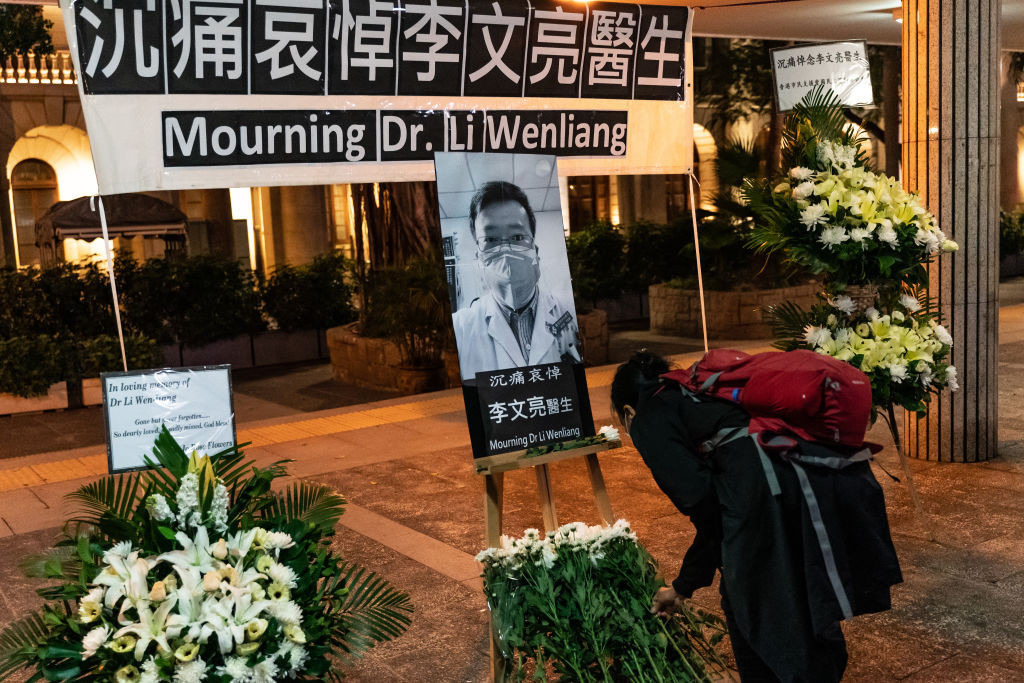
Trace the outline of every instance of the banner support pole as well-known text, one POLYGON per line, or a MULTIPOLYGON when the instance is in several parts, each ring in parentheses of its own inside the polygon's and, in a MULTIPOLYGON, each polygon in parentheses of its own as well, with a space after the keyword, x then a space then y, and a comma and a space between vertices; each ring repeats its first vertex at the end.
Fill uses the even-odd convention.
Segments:
POLYGON ((112 251, 110 247, 108 226, 103 201, 101 195, 94 195, 90 200, 90 207, 99 214, 109 279, 113 301, 113 307, 121 353, 123 370, 128 371, 125 343, 119 307, 119 298, 116 283, 112 251))
POLYGON ((688 174, 688 192, 691 211, 692 223, 697 269, 699 301, 700 305, 704 350, 706 354, 709 350, 705 304, 705 300, 699 239, 698 223, 697 219, 695 197, 693 186, 696 181, 692 173, 688 174))

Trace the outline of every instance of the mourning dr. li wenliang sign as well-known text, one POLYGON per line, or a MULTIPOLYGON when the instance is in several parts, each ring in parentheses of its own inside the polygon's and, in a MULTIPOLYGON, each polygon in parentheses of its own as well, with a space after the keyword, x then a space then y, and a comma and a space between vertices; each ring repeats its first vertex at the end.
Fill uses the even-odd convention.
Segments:
POLYGON ((338 110, 334 111, 264 110, 260 111, 169 111, 163 113, 163 158, 165 167, 299 163, 432 160, 434 152, 457 151, 546 153, 561 156, 621 156, 626 153, 627 111, 479 111, 475 112, 338 110))
POLYGON ((578 392, 571 363, 554 363, 542 365, 478 373, 476 379, 481 412, 483 417, 487 456, 577 439, 583 434, 578 392))

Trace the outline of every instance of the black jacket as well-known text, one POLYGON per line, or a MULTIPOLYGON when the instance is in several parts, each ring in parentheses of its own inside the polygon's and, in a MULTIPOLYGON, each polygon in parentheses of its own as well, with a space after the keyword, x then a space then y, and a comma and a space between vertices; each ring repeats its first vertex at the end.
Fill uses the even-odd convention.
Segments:
MULTIPOLYGON (((737 405, 715 400, 695 402, 670 382, 643 392, 629 433, 658 484, 680 511, 689 516, 698 531, 672 587, 687 598, 697 588, 710 585, 718 567, 735 622, 756 652, 783 681, 828 681, 831 664, 822 660, 813 642, 843 617, 796 474, 791 464, 773 457, 772 464, 782 492, 777 498, 771 495, 754 443, 745 437, 719 447, 709 456, 700 454, 697 446, 727 427, 746 426, 750 418, 737 405)), ((838 470, 803 465, 820 508, 841 581, 855 616, 890 608, 889 587, 903 581, 889 531, 882 490, 866 461, 838 470)), ((833 455, 817 444, 802 443, 799 448, 808 455, 833 455)))

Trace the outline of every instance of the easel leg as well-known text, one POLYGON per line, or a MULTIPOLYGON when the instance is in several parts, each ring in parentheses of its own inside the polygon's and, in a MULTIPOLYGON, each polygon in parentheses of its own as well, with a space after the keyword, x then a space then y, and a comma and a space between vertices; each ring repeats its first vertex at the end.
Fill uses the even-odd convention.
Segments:
MULTIPOLYGON (((499 545, 502 531, 503 481, 503 472, 484 476, 485 490, 484 501, 487 543, 488 547, 495 547, 499 545)), ((505 680, 506 663, 498 645, 493 622, 493 616, 489 611, 490 625, 490 664, 492 681, 499 683, 505 680)))
POLYGON ((544 525, 547 532, 554 531, 558 526, 554 500, 552 492, 549 470, 547 464, 542 464, 534 467, 537 477, 538 491, 540 498, 544 525))
POLYGON ((592 487, 594 492, 596 505, 604 523, 609 526, 613 524, 615 520, 597 455, 598 454, 592 453, 585 456, 592 487))
POLYGON ((919 518, 923 524, 930 541, 937 542, 937 536, 931 519, 927 514, 919 497, 908 462, 902 448, 901 441, 896 423, 894 408, 891 404, 888 408, 887 420, 904 474, 913 505, 919 518))

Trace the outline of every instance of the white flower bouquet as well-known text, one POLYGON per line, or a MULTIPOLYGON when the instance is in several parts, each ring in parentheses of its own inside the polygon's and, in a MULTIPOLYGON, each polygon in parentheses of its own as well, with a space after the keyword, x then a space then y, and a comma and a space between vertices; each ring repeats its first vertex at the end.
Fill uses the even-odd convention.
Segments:
POLYGON ((483 551, 475 558, 483 564, 484 589, 503 656, 510 662, 513 679, 523 680, 531 668, 540 679, 552 671, 566 681, 705 681, 724 671, 724 662, 714 648, 725 633, 725 624, 716 616, 684 605, 673 618, 665 620, 650 613, 651 598, 662 583, 653 560, 623 519, 609 527, 570 523, 546 534, 529 528, 521 539, 502 537, 500 546, 483 551))
POLYGON ((806 313, 789 304, 776 310, 777 331, 782 338, 776 345, 784 350, 804 348, 845 361, 862 370, 870 378, 874 405, 883 408, 896 404, 910 411, 924 413, 932 395, 946 388, 958 390, 957 369, 949 362, 953 339, 936 317, 911 295, 904 294, 887 306, 888 313, 882 313, 873 306, 859 313, 852 300, 844 295, 825 300, 806 313))
POLYGON ((157 438, 149 471, 109 477, 85 486, 70 495, 85 511, 70 522, 64 539, 51 551, 22 563, 28 575, 61 581, 38 592, 52 603, 0 633, 0 678, 25 667, 47 680, 200 683, 266 683, 283 680, 334 680, 343 676, 337 667, 377 642, 404 632, 412 609, 407 596, 371 574, 342 560, 330 550, 330 540, 345 500, 326 487, 297 482, 280 493, 270 492, 271 482, 285 473, 282 462, 260 470, 234 448, 211 456, 186 455, 165 429, 157 438))
POLYGON ((941 252, 957 251, 957 243, 947 239, 916 194, 905 192, 896 179, 871 171, 836 101, 818 92, 796 107, 788 118, 784 135, 784 177, 773 179, 747 179, 742 195, 758 219, 749 245, 762 252, 782 251, 787 259, 819 275, 837 291, 848 285, 906 285, 912 287, 927 284, 926 264, 941 252))

